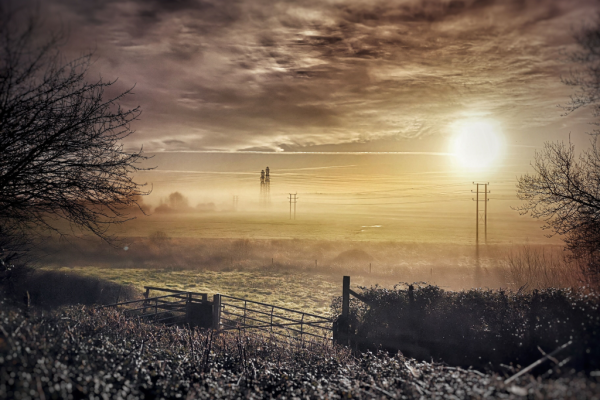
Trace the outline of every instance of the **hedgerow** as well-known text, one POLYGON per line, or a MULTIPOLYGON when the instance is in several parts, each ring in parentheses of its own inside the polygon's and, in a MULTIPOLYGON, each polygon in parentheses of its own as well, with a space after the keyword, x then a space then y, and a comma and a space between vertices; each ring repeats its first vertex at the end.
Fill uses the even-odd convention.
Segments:
MULTIPOLYGON (((391 290, 379 287, 361 288, 366 303, 356 299, 351 302, 350 317, 352 341, 363 348, 381 347, 401 350, 406 354, 424 359, 440 359, 454 365, 497 368, 502 364, 530 364, 542 356, 540 350, 550 352, 564 343, 572 342, 565 354, 570 357, 569 366, 587 371, 600 369, 600 296, 595 292, 588 293, 565 289, 547 289, 525 293, 502 290, 487 290, 475 289, 458 292, 445 291, 437 286, 417 284, 398 284, 391 290)), ((341 299, 337 298, 332 305, 334 315, 341 315, 341 299)))
POLYGON ((526 375, 509 387, 503 383, 503 376, 447 366, 439 363, 418 362, 399 353, 395 355, 366 353, 355 355, 345 347, 320 347, 314 351, 274 342, 266 337, 249 336, 241 332, 221 333, 147 324, 134 319, 128 319, 116 310, 98 310, 81 306, 29 317, 2 304, 0 308, 0 398, 21 399, 37 398, 54 399, 100 398, 104 399, 253 398, 399 398, 408 399, 427 398, 436 399, 459 398, 517 398, 528 393, 532 398, 557 399, 591 399, 598 394, 597 381, 580 374, 552 380, 535 380, 526 375))

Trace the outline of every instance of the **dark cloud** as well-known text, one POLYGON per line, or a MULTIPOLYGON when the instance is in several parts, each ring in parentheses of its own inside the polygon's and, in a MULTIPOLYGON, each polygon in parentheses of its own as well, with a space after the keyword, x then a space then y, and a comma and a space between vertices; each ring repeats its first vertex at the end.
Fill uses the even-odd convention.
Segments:
POLYGON ((289 146, 329 144, 445 134, 452 121, 471 116, 488 116, 499 119, 507 128, 524 130, 533 125, 550 124, 560 116, 553 105, 562 101, 567 90, 560 85, 560 50, 571 44, 571 28, 596 12, 594 0, 466 0, 332 1, 300 0, 292 2, 265 0, 141 0, 119 1, 50 0, 43 5, 51 22, 55 15, 70 26, 71 40, 66 50, 71 55, 95 47, 98 59, 94 70, 107 77, 119 77, 124 87, 137 83, 135 101, 145 112, 137 125, 137 140, 146 143, 147 150, 174 149, 279 149, 289 146))

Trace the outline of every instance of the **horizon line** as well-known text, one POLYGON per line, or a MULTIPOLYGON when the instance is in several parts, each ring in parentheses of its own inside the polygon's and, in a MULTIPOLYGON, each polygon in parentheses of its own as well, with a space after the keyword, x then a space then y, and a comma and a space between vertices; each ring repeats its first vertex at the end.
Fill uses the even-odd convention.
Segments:
POLYGON ((216 154, 253 154, 276 155, 422 155, 445 156, 455 156, 455 153, 441 152, 415 151, 411 152, 407 151, 377 151, 373 152, 365 151, 358 152, 354 151, 348 152, 318 151, 314 152, 308 151, 299 152, 299 151, 292 152, 288 151, 237 151, 215 150, 162 150, 158 151, 148 151, 148 153, 193 153, 216 154))

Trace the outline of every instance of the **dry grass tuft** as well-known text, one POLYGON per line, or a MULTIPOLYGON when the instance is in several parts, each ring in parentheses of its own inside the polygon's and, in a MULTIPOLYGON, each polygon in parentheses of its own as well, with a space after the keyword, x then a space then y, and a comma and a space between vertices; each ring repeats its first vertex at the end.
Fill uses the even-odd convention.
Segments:
POLYGON ((557 247, 546 247, 527 245, 510 250, 505 261, 505 270, 507 275, 507 279, 512 289, 530 291, 538 289, 553 288, 574 288, 582 286, 584 282, 580 267, 574 262, 569 260, 563 250, 557 247))

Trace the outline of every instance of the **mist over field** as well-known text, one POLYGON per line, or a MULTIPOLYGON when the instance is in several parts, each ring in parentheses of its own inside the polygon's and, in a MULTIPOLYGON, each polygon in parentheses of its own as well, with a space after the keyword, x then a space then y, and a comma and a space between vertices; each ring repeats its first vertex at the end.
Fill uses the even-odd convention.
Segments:
MULTIPOLYGON (((343 155, 335 154, 291 155, 183 153, 177 159, 158 154, 148 162, 161 166, 139 175, 152 184, 153 192, 139 203, 146 214, 132 208, 133 220, 111 228, 110 232, 120 237, 119 247, 112 248, 93 239, 45 243, 43 265, 82 268, 86 267, 197 271, 248 271, 266 278, 277 271, 286 271, 286 280, 293 280, 293 274, 320 274, 337 289, 328 291, 333 296, 339 294, 342 275, 352 275, 354 285, 380 285, 391 287, 400 282, 427 282, 451 290, 479 287, 520 289, 526 282, 510 271, 510 260, 526 250, 558 259, 565 257, 557 237, 550 238, 540 229, 541 223, 512 209, 520 204, 515 195, 515 179, 507 172, 490 174, 486 241, 483 216, 484 203, 480 200, 479 246, 476 245, 476 207, 473 181, 466 180, 447 157, 427 154, 383 154, 343 155), (259 175, 267 166, 271 169, 268 193, 259 175), (297 203, 290 205, 289 194, 297 194, 297 203), (440 170, 440 163, 446 163, 448 168, 440 170)), ((152 284, 171 284, 167 274, 152 284)), ((143 286, 129 278, 118 278, 120 282, 143 286)), ((275 297, 261 296, 262 301, 276 301, 275 297)), ((204 287, 210 293, 217 289, 204 287)), ((570 279, 560 284, 569 286, 570 279)))
POLYGON ((247 212, 196 212, 159 214, 138 218, 119 229, 120 245, 115 248, 92 238, 85 240, 49 241, 43 246, 44 260, 42 264, 68 267, 143 268, 171 271, 249 271, 266 276, 281 269, 289 274, 312 273, 324 274, 334 282, 341 281, 341 275, 351 275, 361 279, 362 284, 379 284, 388 286, 401 282, 426 282, 454 290, 476 287, 505 288, 517 285, 510 273, 509 260, 526 249, 559 259, 564 256, 561 245, 542 237, 532 241, 523 233, 527 228, 536 233, 537 227, 527 220, 523 221, 522 236, 513 233, 514 225, 492 217, 489 222, 488 245, 483 244, 483 232, 478 248, 474 242, 474 224, 470 215, 443 218, 435 215, 428 219, 405 216, 307 213, 299 209, 296 220, 289 220, 289 213, 247 212))

